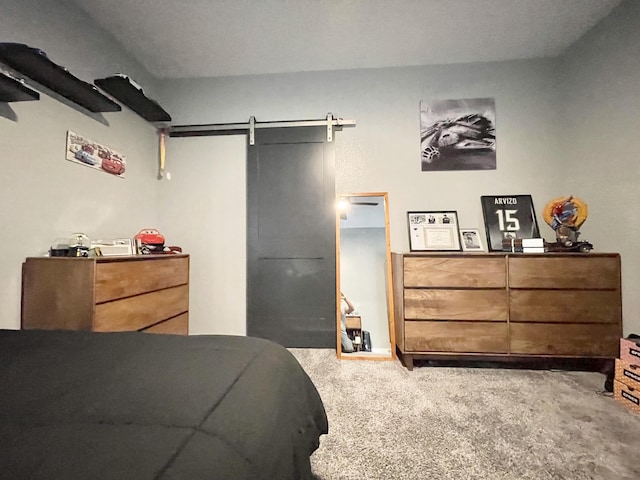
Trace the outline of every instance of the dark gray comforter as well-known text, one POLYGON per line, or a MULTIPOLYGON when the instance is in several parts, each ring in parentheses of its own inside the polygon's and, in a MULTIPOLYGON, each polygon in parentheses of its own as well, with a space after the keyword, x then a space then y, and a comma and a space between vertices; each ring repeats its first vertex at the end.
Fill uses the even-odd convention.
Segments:
POLYGON ((286 349, 266 340, 227 336, 177 336, 136 333, 106 333, 43 331, 6 331, 0 331, 0 477, 10 479, 74 480, 105 479, 182 479, 187 480, 210 479, 302 479, 311 477, 309 455, 319 446, 319 437, 328 430, 326 414, 316 388, 294 357, 286 349))

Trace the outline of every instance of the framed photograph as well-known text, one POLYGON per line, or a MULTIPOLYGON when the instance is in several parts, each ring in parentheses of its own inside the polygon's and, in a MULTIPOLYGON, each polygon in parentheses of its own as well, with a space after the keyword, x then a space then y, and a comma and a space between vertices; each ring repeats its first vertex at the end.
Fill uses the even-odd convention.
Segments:
POLYGON ((540 236, 533 203, 531 195, 503 195, 499 196, 481 196, 482 208, 489 251, 503 251, 502 244, 503 239, 528 238, 539 238, 540 236))
POLYGON ((468 98, 466 99, 451 99, 420 102, 420 131, 421 171, 464 170, 496 170, 496 111, 494 98, 468 98))
POLYGON ((459 232, 458 220, 456 211, 414 211, 408 213, 408 222, 410 246, 410 251, 461 251, 461 246, 459 232))
POLYGON ((462 244, 462 250, 466 252, 484 252, 485 250, 480 232, 478 229, 474 229, 460 228, 460 236, 462 244))

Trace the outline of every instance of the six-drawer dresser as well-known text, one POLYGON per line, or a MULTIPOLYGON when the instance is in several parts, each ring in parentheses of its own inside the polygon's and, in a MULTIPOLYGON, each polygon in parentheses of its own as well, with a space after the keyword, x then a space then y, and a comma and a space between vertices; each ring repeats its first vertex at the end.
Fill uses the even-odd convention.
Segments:
POLYGON ((154 333, 188 334, 189 286, 189 256, 182 254, 115 256, 91 258, 44 257, 27 259, 23 264, 22 297, 22 329, 53 329, 104 331, 142 331, 154 333))
POLYGON ((490 360, 507 361, 558 360, 574 361, 589 368, 601 368, 601 361, 612 361, 617 356, 622 329, 620 258, 618 254, 589 254, 421 253, 392 253, 397 352, 406 367, 412 370, 414 358, 433 360, 490 360))

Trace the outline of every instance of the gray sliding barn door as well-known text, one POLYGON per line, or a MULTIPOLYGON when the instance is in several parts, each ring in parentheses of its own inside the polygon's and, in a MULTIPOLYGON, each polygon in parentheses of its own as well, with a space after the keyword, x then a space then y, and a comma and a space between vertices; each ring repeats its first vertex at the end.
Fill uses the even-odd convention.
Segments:
POLYGON ((336 338, 335 267, 335 161, 334 144, 326 141, 327 127, 287 127, 255 130, 255 145, 248 145, 247 187, 247 335, 269 339, 286 347, 335 348, 336 338))

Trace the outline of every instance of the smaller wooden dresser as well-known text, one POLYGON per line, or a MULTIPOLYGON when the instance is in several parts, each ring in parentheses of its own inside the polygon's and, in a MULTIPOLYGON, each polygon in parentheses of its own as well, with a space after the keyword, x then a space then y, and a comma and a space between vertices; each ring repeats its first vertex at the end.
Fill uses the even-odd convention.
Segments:
POLYGON ((181 254, 169 255, 151 255, 87 258, 44 257, 36 258, 27 258, 23 265, 22 296, 22 329, 50 329, 87 330, 104 332, 123 331, 142 331, 154 333, 188 334, 189 284, 189 256, 181 254))

